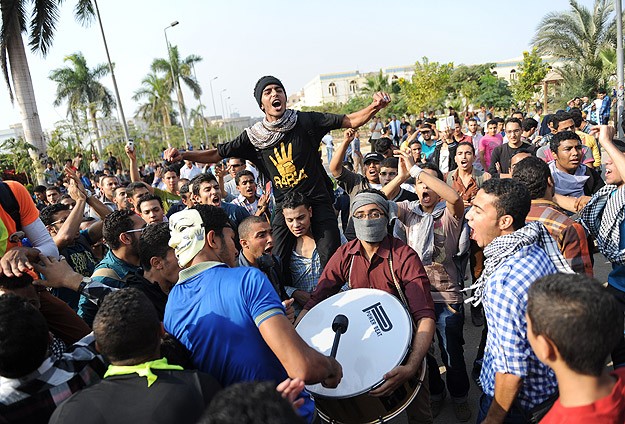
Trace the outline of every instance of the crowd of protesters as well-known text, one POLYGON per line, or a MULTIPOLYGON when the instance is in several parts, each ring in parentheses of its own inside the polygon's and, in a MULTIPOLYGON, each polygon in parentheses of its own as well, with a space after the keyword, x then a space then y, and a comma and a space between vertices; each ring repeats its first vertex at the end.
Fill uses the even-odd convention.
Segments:
POLYGON ((303 384, 340 385, 343 365, 307 345, 294 327, 323 300, 344 290, 373 287, 398 297, 413 318, 414 334, 405 362, 380 374, 382 385, 368 388, 370 396, 385 398, 427 366, 423 387, 405 411, 410 423, 430 423, 447 406, 459 422, 498 423, 625 422, 625 340, 623 336, 625 301, 625 142, 614 137, 614 127, 609 125, 611 98, 598 89, 596 101, 575 97, 565 110, 549 115, 515 112, 500 118, 492 108, 435 118, 434 112, 379 119, 391 97, 379 91, 365 109, 346 115, 288 110, 286 92, 279 79, 267 75, 257 82, 253 95, 266 118, 215 149, 194 151, 164 150, 161 163, 138 164, 143 154, 134 146, 126 146, 128 170, 110 152, 106 163, 93 154, 87 166, 80 154, 60 168, 47 163, 44 182, 32 195, 17 181, 0 181, 0 422, 21 423, 71 422, 292 423, 317 421, 314 400, 303 384), (464 353, 465 304, 470 305, 471 324, 482 328, 478 358, 468 365, 464 353), (593 280, 595 262, 606 260, 613 266, 606 282, 593 280), (467 396, 473 383, 483 390, 478 404, 472 404, 467 396), (435 343, 441 356, 432 354, 435 343))

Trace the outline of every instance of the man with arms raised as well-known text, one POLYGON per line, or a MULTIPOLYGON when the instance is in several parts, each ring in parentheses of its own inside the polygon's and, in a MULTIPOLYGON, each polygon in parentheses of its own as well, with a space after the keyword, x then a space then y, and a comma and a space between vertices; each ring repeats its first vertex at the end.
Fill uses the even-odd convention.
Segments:
MULTIPOLYGON (((170 244, 174 248, 182 270, 178 282, 170 292, 164 319, 165 329, 191 350, 193 363, 201 371, 211 373, 224 387, 242 381, 283 381, 287 376, 300 378, 309 383, 322 382, 329 387, 337 387, 342 375, 341 366, 332 358, 324 356, 308 346, 297 334, 293 326, 286 317, 283 305, 264 274, 260 270, 250 267, 236 267, 235 234, 224 211, 214 206, 199 205, 172 215, 170 226, 172 233, 170 244)), ((300 412, 311 422, 314 414, 312 401, 304 393, 305 403, 300 412)))
POLYGON ((286 108, 287 99, 284 87, 280 80, 272 76, 265 76, 258 81, 254 90, 254 96, 265 115, 264 120, 247 129, 231 142, 218 145, 217 149, 195 152, 180 152, 172 147, 165 152, 165 159, 177 161, 182 159, 198 161, 204 163, 215 163, 226 157, 238 157, 252 161, 263 175, 272 181, 277 205, 273 222, 274 234, 278 250, 276 254, 282 258, 292 250, 295 240, 286 226, 280 205, 285 194, 294 190, 302 193, 310 200, 313 211, 312 228, 319 252, 322 265, 326 264, 330 256, 340 245, 339 230, 333 206, 333 188, 319 157, 318 149, 322 137, 331 130, 341 128, 357 128, 364 124, 391 101, 387 93, 376 93, 371 104, 360 111, 347 115, 338 115, 313 112, 299 112, 286 108))
POLYGON ((472 288, 476 289, 471 300, 476 303, 483 302, 488 328, 488 333, 480 379, 483 389, 477 423, 525 423, 530 410, 544 405, 548 407, 551 396, 556 392, 557 382, 551 370, 541 363, 532 351, 527 338, 527 325, 525 315, 527 304, 527 291, 532 283, 540 277, 558 272, 573 273, 558 249, 556 243, 543 225, 537 222, 524 223, 531 206, 529 191, 521 182, 511 179, 492 179, 485 182, 473 201, 473 206, 467 214, 468 223, 472 230, 472 237, 480 247, 484 247, 485 267, 480 278, 472 288))

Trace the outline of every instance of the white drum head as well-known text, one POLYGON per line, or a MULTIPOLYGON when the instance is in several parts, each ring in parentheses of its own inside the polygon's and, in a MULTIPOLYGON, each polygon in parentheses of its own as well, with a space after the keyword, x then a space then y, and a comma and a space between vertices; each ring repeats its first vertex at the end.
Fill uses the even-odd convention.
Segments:
POLYGON ((314 395, 335 398, 353 397, 369 391, 383 380, 383 375, 397 366, 404 360, 412 341, 412 320, 402 303, 394 296, 378 289, 353 289, 328 298, 309 311, 298 325, 296 331, 310 346, 325 355, 330 354, 334 338, 332 324, 335 317, 340 314, 345 315, 349 321, 347 331, 341 336, 336 358, 343 368, 343 377, 337 388, 333 389, 326 388, 319 384, 305 386, 314 395))

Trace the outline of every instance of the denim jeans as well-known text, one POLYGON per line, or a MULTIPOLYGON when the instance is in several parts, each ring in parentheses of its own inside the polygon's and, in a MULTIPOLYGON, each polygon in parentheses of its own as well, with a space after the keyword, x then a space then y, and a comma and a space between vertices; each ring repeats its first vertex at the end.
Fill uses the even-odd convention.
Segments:
MULTIPOLYGON (((469 379, 467 374, 463 348, 464 342, 463 334, 464 316, 464 308, 462 303, 456 304, 435 303, 436 325, 436 332, 443 362, 446 368, 446 375, 447 387, 453 399, 457 402, 465 401, 469 390, 469 379)), ((428 355, 429 381, 432 400, 437 400, 441 398, 445 389, 445 384, 441 377, 436 360, 433 356, 428 355)))
MULTIPOLYGON (((508 413, 504 421, 504 424, 524 424, 528 422, 525 417, 526 416, 525 412, 520 409, 515 403, 508 413)), ((485 394, 481 394, 479 405, 479 410, 476 422, 477 424, 481 424, 486 417, 491 405, 493 401, 493 397, 485 394)))

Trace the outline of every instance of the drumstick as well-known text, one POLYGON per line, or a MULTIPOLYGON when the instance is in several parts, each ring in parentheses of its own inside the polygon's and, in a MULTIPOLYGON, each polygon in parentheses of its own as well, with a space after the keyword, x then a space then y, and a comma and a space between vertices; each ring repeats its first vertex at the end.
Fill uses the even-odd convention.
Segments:
POLYGON ((332 325, 332 329, 335 333, 335 335, 330 355, 331 357, 336 358, 336 354, 338 349, 338 345, 340 338, 341 334, 345 333, 347 329, 349 322, 348 318, 344 315, 340 314, 334 318, 332 325))

